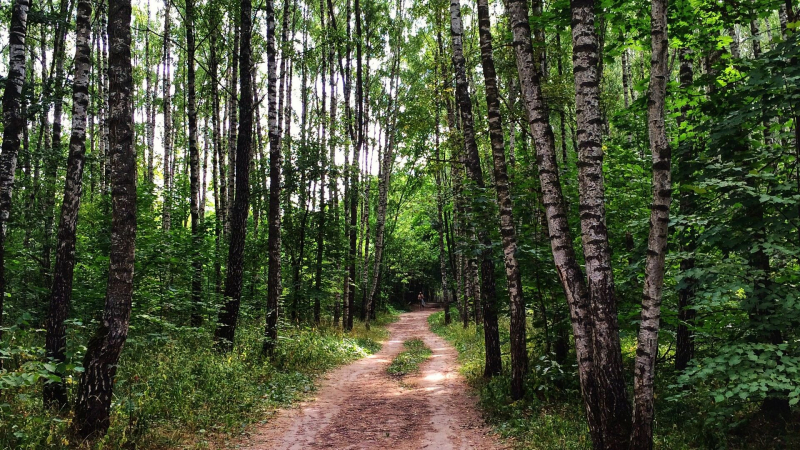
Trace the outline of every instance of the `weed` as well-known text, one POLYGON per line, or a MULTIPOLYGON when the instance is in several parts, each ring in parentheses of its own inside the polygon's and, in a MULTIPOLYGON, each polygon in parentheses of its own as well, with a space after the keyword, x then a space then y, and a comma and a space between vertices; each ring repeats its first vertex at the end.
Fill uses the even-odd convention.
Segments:
MULTIPOLYGON (((223 437, 241 432, 247 425, 262 420, 276 409, 296 401, 315 389, 315 380, 321 373, 377 351, 388 333, 379 326, 395 319, 397 315, 382 315, 369 332, 358 322, 350 334, 330 327, 310 328, 282 327, 274 358, 270 361, 260 356, 263 325, 255 320, 242 323, 238 331, 234 350, 224 355, 213 350, 212 329, 177 328, 166 333, 146 333, 143 329, 132 335, 126 344, 115 381, 110 430, 103 439, 93 444, 92 448, 128 448, 149 449, 206 446, 210 436, 223 437)), ((0 448, 30 449, 43 448, 67 449, 77 444, 70 441, 71 414, 55 415, 43 406, 41 398, 42 381, 11 386, 0 382, 0 448)), ((30 332, 18 346, 27 345, 20 353, 32 361, 40 359, 41 332, 30 332)), ((31 370, 29 364, 20 366, 18 371, 6 372, 2 377, 30 378, 24 370, 31 370)), ((77 382, 77 373, 66 380, 73 401, 77 382)))
POLYGON ((407 350, 398 354, 387 368, 387 372, 392 376, 401 377, 405 375, 419 371, 419 365, 430 357, 432 353, 431 349, 427 347, 421 339, 415 338, 403 342, 407 350))

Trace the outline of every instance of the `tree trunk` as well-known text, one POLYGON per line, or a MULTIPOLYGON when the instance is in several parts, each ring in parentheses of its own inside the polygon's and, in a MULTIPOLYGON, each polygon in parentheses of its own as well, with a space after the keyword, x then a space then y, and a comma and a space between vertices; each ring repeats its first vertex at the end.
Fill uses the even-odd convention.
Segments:
MULTIPOLYGON (((64 323, 70 308, 71 295, 75 260, 76 230, 82 190, 82 177, 84 167, 87 113, 89 101, 89 77, 91 62, 90 34, 91 30, 90 19, 92 10, 90 0, 80 0, 77 6, 76 29, 76 45, 73 89, 72 126, 63 201, 58 232, 58 241, 47 325, 46 348, 46 357, 58 364, 65 362, 66 334, 64 323)), ((63 373, 57 372, 63 381, 43 384, 43 398, 45 404, 60 409, 67 405, 67 391, 63 373)))
POLYGON ((478 20, 481 54, 488 114, 489 133, 492 151, 496 194, 499 207, 500 231, 502 241, 510 304, 511 323, 510 338, 512 371, 511 396, 513 400, 520 400, 524 394, 524 376, 527 370, 526 327, 526 313, 519 266, 516 256, 517 242, 506 162, 501 113, 495 66, 493 57, 491 25, 488 0, 478 0, 478 20))
POLYGON ((205 219, 205 213, 207 201, 208 178, 207 180, 209 148, 211 137, 209 132, 210 130, 208 122, 208 116, 206 113, 205 116, 203 130, 203 160, 200 172, 201 177, 200 188, 199 213, 200 223, 204 225, 205 219))
POLYGON ((192 273, 191 292, 193 308, 191 319, 192 326, 197 327, 202 324, 202 268, 203 264, 200 253, 202 245, 202 231, 200 221, 200 172, 199 151, 197 139, 198 133, 195 77, 195 21, 194 0, 186 0, 185 7, 187 58, 188 117, 189 136, 190 192, 190 205, 192 244, 192 273))
POLYGON ((162 144, 164 149, 162 170, 163 174, 163 196, 162 229, 169 232, 171 225, 171 182, 172 184, 171 176, 172 126, 170 92, 172 82, 170 78, 171 62, 170 47, 171 41, 170 37, 171 27, 170 11, 171 7, 171 1, 165 0, 164 34, 163 41, 163 56, 162 103, 164 122, 163 140, 162 144))
POLYGON ((250 191, 249 175, 252 152, 253 102, 251 79, 251 45, 252 9, 251 0, 242 0, 240 8, 240 27, 241 39, 239 61, 241 67, 240 74, 241 96, 239 103, 239 128, 237 136, 236 173, 237 171, 234 205, 230 219, 230 239, 224 297, 226 302, 220 312, 215 337, 219 348, 226 352, 232 349, 237 323, 242 290, 244 250, 250 191))
MULTIPOLYGON (((439 252, 439 260, 441 276, 445 326, 452 322, 450 310, 449 268, 449 256, 445 250, 445 235, 448 233, 444 211, 444 190, 442 181, 444 162, 441 155, 440 142, 440 119, 441 101, 444 94, 443 90, 437 84, 435 120, 435 138, 434 157, 436 164, 434 170, 434 176, 436 185, 437 205, 437 225, 439 252)), ((436 58, 443 62, 436 65, 437 69, 441 66, 443 73, 445 68, 444 59, 443 41, 441 32, 442 24, 440 10, 436 10, 437 52, 436 58)), ((442 72, 443 87, 447 88, 444 82, 445 76, 442 72)))
MULTIPOLYGON (((464 139, 465 157, 464 159, 467 175, 478 190, 471 195, 481 195, 485 187, 475 135, 472 106, 468 90, 465 59, 463 53, 463 32, 459 0, 450 0, 452 46, 453 50, 453 63, 456 75, 456 96, 460 114, 464 139)), ((494 264, 491 252, 491 243, 487 228, 483 223, 478 223, 476 233, 480 247, 481 273, 481 299, 485 341, 485 364, 484 377, 491 377, 501 373, 502 365, 497 317, 494 264)), ((488 218, 473 200, 473 208, 479 215, 479 222, 488 218)))
POLYGON ((149 42, 151 21, 150 12, 150 0, 148 0, 147 7, 147 28, 145 31, 145 51, 146 79, 147 85, 145 95, 146 141, 147 149, 147 166, 146 179, 148 183, 154 184, 154 159, 155 117, 155 99, 158 81, 157 72, 152 70, 152 61, 150 51, 150 40, 149 42))
MULTIPOLYGON (((384 150, 380 170, 380 176, 378 184, 378 206, 376 218, 376 233, 372 280, 367 310, 371 310, 378 300, 381 268, 385 246, 385 228, 388 203, 388 192, 391 180, 392 167, 394 162, 395 128, 397 117, 397 101, 390 101, 389 108, 392 113, 391 119, 392 123, 387 131, 389 135, 387 144, 384 150)), ((392 73, 390 77, 390 85, 395 86, 396 79, 399 62, 399 57, 396 57, 392 65, 392 73)), ((367 329, 370 328, 368 313, 365 320, 367 329)))
POLYGON ((630 87, 631 79, 629 59, 629 52, 627 48, 624 48, 622 54, 621 58, 622 70, 622 84, 623 90, 624 106, 626 109, 629 108, 631 102, 630 87))
MULTIPOLYGON (((26 69, 25 55, 29 5, 29 0, 14 0, 9 31, 9 70, 5 85, 2 105, 4 130, 0 158, 0 342, 2 338, 2 330, 3 322, 2 318, 4 301, 7 290, 5 271, 5 245, 7 233, 7 229, 12 203, 12 198, 17 161, 24 129, 26 125, 26 119, 22 112, 22 90, 25 79, 26 69)), ((0 360, 0 369, 2 369, 2 360, 0 360)))
POLYGON ((234 46, 230 58, 230 71, 228 95, 228 113, 226 118, 228 121, 228 149, 227 153, 228 159, 227 182, 227 210, 225 216, 224 228, 226 236, 230 236, 232 224, 235 198, 235 190, 239 187, 236 181, 238 166, 236 162, 238 154, 237 125, 237 76, 242 68, 239 67, 239 56, 241 55, 240 44, 241 37, 242 32, 240 23, 236 23, 234 27, 234 46))
POLYGON ((577 121, 579 185, 582 238, 587 275, 589 295, 593 319, 593 346, 596 378, 598 385, 600 414, 603 427, 603 446, 611 450, 626 446, 630 436, 630 409, 623 372, 610 249, 606 224, 602 163, 603 157, 602 138, 604 123, 600 106, 599 40, 595 28, 595 0, 572 0, 573 65, 577 121))
MULTIPOLYGON (((276 67, 275 23, 274 0, 267 0, 266 4, 267 18, 267 53, 268 75, 268 115, 270 168, 269 172, 270 182, 268 218, 268 276, 267 311, 265 337, 262 352, 267 355, 271 356, 277 343, 278 308, 280 296, 281 276, 280 243, 281 224, 280 205, 281 183, 281 126, 278 116, 277 94, 276 87, 278 80, 276 67)), ((287 59, 286 53, 282 53, 282 61, 287 59)), ((284 18, 290 11, 284 9, 284 18)), ((287 105, 290 97, 290 92, 287 92, 287 105)), ((285 18, 284 24, 288 23, 285 18)))
POLYGON ((590 433, 596 448, 603 448, 603 437, 595 373, 592 334, 592 318, 586 284, 573 247, 565 200, 561 190, 554 138, 549 121, 549 112, 544 100, 541 87, 541 76, 535 62, 531 40, 527 0, 508 0, 507 11, 512 27, 517 66, 524 100, 528 114, 529 126, 535 141, 543 203, 547 220, 554 262, 569 305, 578 363, 578 369, 590 433))
POLYGON ((651 449, 653 445, 654 397, 654 378, 656 361, 658 354, 658 337, 668 236, 669 210, 671 199, 671 150, 667 139, 665 113, 666 87, 669 76, 668 61, 667 0, 652 0, 651 23, 652 50, 648 110, 648 128, 653 167, 653 178, 652 182, 653 202, 651 207, 650 224, 640 325, 634 373, 634 401, 633 426, 630 441, 630 449, 651 449))
POLYGON ((219 30, 215 29, 210 31, 210 59, 209 63, 212 88, 211 96, 212 138, 213 143, 212 158, 212 179, 214 194, 215 216, 215 256, 214 260, 215 288, 218 294, 221 290, 221 248, 226 212, 226 181, 224 163, 224 157, 222 148, 219 111, 220 105, 217 48, 217 39, 216 35, 219 30))
MULTIPOLYGON (((693 277, 687 275, 695 266, 694 252, 696 248, 696 230, 689 226, 680 240, 681 251, 689 256, 680 260, 680 269, 684 276, 684 287, 678 290, 678 326, 676 336, 675 369, 680 372, 687 368, 690 360, 694 357, 695 343, 692 329, 696 312, 693 308, 697 280, 693 277)), ((694 144, 688 140, 681 146, 680 164, 678 173, 681 183, 690 182, 695 162, 697 156, 694 144)), ((693 70, 690 50, 684 48, 680 50, 680 80, 681 88, 685 90, 689 89, 693 82, 693 70)), ((680 193, 679 203, 680 215, 685 216, 694 214, 696 206, 696 194, 689 190, 680 193)), ((691 107, 686 105, 681 108, 681 115, 677 118, 679 129, 687 120, 691 107)))
POLYGON ((79 385, 74 422, 79 436, 92 439, 100 437, 108 430, 113 384, 121 351, 127 336, 133 289, 134 256, 136 229, 136 157, 134 144, 133 101, 133 83, 131 59, 131 4, 129 0, 109 0, 109 38, 111 43, 109 58, 109 116, 112 214, 110 259, 106 301, 101 325, 88 344, 83 365, 85 370, 79 385))
POLYGON ((51 267, 52 239, 54 223, 56 187, 58 175, 58 170, 62 153, 62 128, 64 84, 64 66, 66 57, 65 44, 69 18, 71 14, 71 3, 62 0, 55 31, 53 54, 53 67, 51 71, 52 90, 53 100, 52 146, 48 148, 44 156, 44 173, 45 177, 42 196, 43 228, 41 264, 41 273, 46 285, 51 282, 51 267))

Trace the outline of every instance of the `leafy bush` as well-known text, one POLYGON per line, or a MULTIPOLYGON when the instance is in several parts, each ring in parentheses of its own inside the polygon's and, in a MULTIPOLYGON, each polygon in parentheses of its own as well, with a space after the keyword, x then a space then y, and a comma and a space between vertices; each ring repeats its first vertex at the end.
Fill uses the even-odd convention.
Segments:
MULTIPOLYGON (((483 377, 484 357, 483 329, 471 323, 466 329, 460 322, 445 326, 442 311, 430 316, 428 320, 432 331, 446 339, 458 350, 461 372, 479 395, 479 404, 487 419, 502 436, 511 438, 517 448, 532 449, 587 449, 592 447, 585 418, 573 355, 568 358, 569 365, 559 365, 552 355, 542 352, 534 346, 529 345, 529 373, 526 379, 526 393, 523 399, 512 402, 510 395, 509 323, 507 318, 500 318, 500 336, 503 358, 503 373, 488 380, 483 377)), ((678 426, 680 419, 674 410, 669 410, 667 420, 659 419, 656 425, 655 448, 668 449, 701 448, 695 441, 694 428, 684 429, 678 426)), ((536 329, 529 327, 529 333, 537 333, 536 329)), ((534 335, 530 339, 535 341, 539 338, 534 335)))

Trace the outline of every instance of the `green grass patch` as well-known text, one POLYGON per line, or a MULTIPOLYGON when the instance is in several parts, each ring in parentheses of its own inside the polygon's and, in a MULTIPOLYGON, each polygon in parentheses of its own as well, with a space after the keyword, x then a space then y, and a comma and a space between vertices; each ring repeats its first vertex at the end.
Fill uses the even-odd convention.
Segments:
POLYGON ((421 339, 415 338, 404 342, 405 350, 397 355, 387 369, 387 371, 390 375, 400 377, 412 373, 418 372, 420 364, 428 359, 432 354, 431 349, 427 347, 421 339))
MULTIPOLYGON (((144 332, 144 326, 130 337, 126 344, 115 381, 110 430, 105 437, 91 448, 136 448, 140 449, 183 448, 207 448, 210 441, 237 434, 253 423, 267 419, 272 411, 296 401, 314 390, 317 377, 324 372, 377 351, 388 334, 381 326, 396 319, 396 315, 382 315, 369 332, 358 322, 350 334, 328 327, 282 327, 273 361, 260 356, 263 323, 253 321, 242 323, 237 331, 236 346, 232 352, 223 355, 213 349, 213 329, 176 328, 165 333, 144 332)), ((45 448, 65 449, 74 447, 76 443, 70 441, 71 413, 59 417, 44 408, 41 399, 42 380, 12 387, 0 383, 0 448, 30 449, 45 448)), ((17 371, 3 373, 2 377, 21 376, 41 359, 42 331, 32 332, 24 338, 28 349, 21 357, 28 358, 32 364, 21 364, 17 371)), ((73 403, 78 380, 77 373, 67 379, 73 403)))

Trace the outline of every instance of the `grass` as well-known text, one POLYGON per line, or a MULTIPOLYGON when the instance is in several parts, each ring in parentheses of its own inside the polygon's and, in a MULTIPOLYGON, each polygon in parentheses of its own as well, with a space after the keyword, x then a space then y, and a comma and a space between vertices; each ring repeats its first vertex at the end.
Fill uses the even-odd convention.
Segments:
MULTIPOLYGON (((283 327, 274 360, 270 361, 259 356, 263 326, 259 321, 240 324, 234 351, 222 356, 212 348, 212 330, 174 329, 166 333, 149 333, 139 330, 126 343, 115 382, 110 429, 106 437, 93 444, 90 448, 135 448, 139 449, 186 448, 207 448, 209 442, 238 434, 251 424, 269 417, 271 412, 298 400, 315 389, 316 378, 326 371, 377 351, 388 334, 381 326, 395 319, 397 315, 382 315, 369 332, 358 322, 350 334, 329 327, 315 328, 283 327)), ((44 408, 41 399, 42 381, 12 386, 0 379, 0 448, 30 449, 43 448, 67 449, 81 443, 70 442, 71 413, 59 417, 44 408)), ((25 356, 33 362, 40 358, 35 342, 41 344, 41 334, 30 331, 28 338, 30 349, 25 356)), ((2 377, 21 377, 32 365, 21 364, 17 371, 6 373, 2 377)), ((76 390, 77 377, 69 377, 68 382, 72 401, 76 390)))
MULTIPOLYGON (((537 345, 529 343, 529 374, 526 380, 526 396, 517 402, 510 399, 510 372, 508 318, 501 318, 500 323, 504 373, 489 380, 483 378, 484 356, 484 345, 482 329, 471 324, 465 329, 460 322, 445 326, 442 312, 437 312, 428 318, 432 331, 446 339, 458 350, 462 372, 479 397, 479 404, 489 422, 501 436, 510 440, 516 448, 543 450, 582 450, 591 448, 591 442, 584 414, 574 362, 570 359, 570 365, 561 366, 550 357, 542 352, 537 353, 537 345)), ((655 449, 686 449, 705 448, 696 442, 696 429, 684 425, 670 410, 667 417, 656 423, 655 449)), ((541 338, 534 327, 529 327, 529 342, 535 342, 541 338)))
POLYGON ((426 360, 432 355, 432 350, 426 346, 421 339, 415 338, 403 342, 407 350, 398 354, 387 368, 387 372, 392 376, 401 377, 410 373, 415 373, 419 371, 419 365, 426 360))

